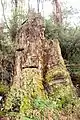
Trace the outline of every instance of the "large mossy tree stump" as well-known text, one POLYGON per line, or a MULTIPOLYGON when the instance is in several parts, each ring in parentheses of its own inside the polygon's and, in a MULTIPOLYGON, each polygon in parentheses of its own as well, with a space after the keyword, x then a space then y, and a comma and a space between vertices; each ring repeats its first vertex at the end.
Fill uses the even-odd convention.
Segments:
POLYGON ((6 100, 5 109, 12 112, 17 112, 21 113, 26 114, 26 112, 33 108, 33 103, 35 98, 36 99, 38 97, 44 100, 48 99, 50 97, 54 98, 55 97, 58 95, 59 91, 62 92, 63 92, 63 96, 72 95, 72 91, 70 77, 65 65, 62 57, 60 48, 58 40, 46 40, 44 36, 44 26, 43 21, 41 16, 36 14, 30 14, 28 19, 26 23, 23 24, 20 28, 17 33, 16 40, 16 45, 17 45, 15 54, 15 58, 14 77, 13 84, 6 100), (58 92, 55 91, 59 90, 58 91, 58 92))

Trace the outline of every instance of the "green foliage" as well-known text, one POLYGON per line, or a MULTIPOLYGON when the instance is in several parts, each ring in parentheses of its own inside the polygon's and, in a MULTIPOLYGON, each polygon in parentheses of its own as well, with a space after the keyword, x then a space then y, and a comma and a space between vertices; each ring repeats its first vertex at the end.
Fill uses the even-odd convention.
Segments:
POLYGON ((23 9, 24 8, 19 7, 19 9, 17 6, 17 10, 13 9, 12 11, 12 15, 10 19, 9 20, 9 27, 10 29, 9 30, 10 36, 13 42, 14 41, 15 41, 16 34, 18 29, 21 25, 27 18, 27 15, 23 9))
POLYGON ((71 27, 68 25, 69 26, 63 25, 57 25, 53 24, 52 20, 51 19, 49 20, 45 20, 45 37, 48 39, 53 39, 58 38, 58 39, 60 42, 62 52, 63 58, 67 60, 71 63, 79 63, 80 61, 80 38, 79 40, 80 36, 80 27, 71 27))
POLYGON ((3 111, 0 111, 0 117, 2 117, 3 115, 3 117, 7 114, 3 111))
POLYGON ((48 109, 60 109, 65 108, 70 102, 71 104, 71 102, 73 99, 73 90, 69 87, 71 86, 67 86, 61 85, 59 86, 55 86, 54 88, 54 92, 50 97, 45 100, 42 100, 42 99, 38 97, 35 99, 34 100, 33 104, 34 108, 41 110, 45 110, 45 108, 48 109))
POLYGON ((11 59, 14 55, 14 51, 15 47, 14 46, 14 42, 12 42, 10 37, 8 31, 4 31, 7 30, 4 26, 3 32, 0 36, 0 53, 3 55, 1 57, 2 59, 5 58, 11 59))
POLYGON ((29 98, 26 96, 24 96, 22 102, 21 101, 20 111, 21 113, 25 113, 30 109, 32 108, 29 98))
POLYGON ((56 103, 56 101, 50 101, 49 99, 45 100, 40 99, 42 98, 36 97, 38 98, 34 99, 33 105, 35 109, 44 110, 46 109, 44 108, 48 109, 46 108, 52 109, 56 109, 58 107, 56 103))
POLYGON ((24 117, 23 120, 35 120, 32 118, 24 117))
POLYGON ((21 95, 21 90, 18 89, 18 90, 14 87, 13 86, 10 90, 9 95, 8 93, 7 98, 5 104, 5 109, 8 113, 8 111, 13 112, 19 112, 20 110, 21 101, 21 97, 22 93, 21 95))
POLYGON ((8 92, 9 91, 9 87, 1 83, 0 84, 0 93, 3 93, 4 94, 8 92))
POLYGON ((53 98, 56 102, 58 106, 58 108, 63 109, 61 108, 65 108, 70 102, 71 104, 71 102, 73 98, 74 96, 75 98, 74 93, 71 87, 69 86, 71 85, 58 85, 60 86, 55 86, 54 89, 55 92, 53 94, 53 98))
MULTIPOLYGON (((57 96, 55 100, 55 96, 53 99, 49 98, 46 100, 45 101, 38 97, 34 99, 33 105, 33 109, 29 111, 27 111, 27 113, 21 116, 24 116, 19 120, 23 120, 21 119, 26 120, 44 120, 44 118, 47 120, 49 119, 49 115, 50 115, 52 119, 56 120, 60 120, 59 119, 61 116, 61 112, 64 112, 66 117, 68 114, 75 114, 76 117, 77 115, 77 119, 79 115, 80 117, 79 113, 80 115, 80 107, 79 109, 80 105, 80 101, 79 99, 74 97, 73 99, 71 96, 65 96, 68 94, 66 93, 64 97, 63 96, 61 100, 60 97, 62 96, 58 97, 58 95, 61 93, 57 93, 59 94, 56 94, 57 96), (78 109, 78 113, 77 111, 78 109)), ((62 92, 61 94, 63 94, 62 92)), ((70 120, 72 120, 71 118, 70 120)))
POLYGON ((48 72, 47 70, 46 76, 46 80, 49 82, 55 81, 53 80, 57 78, 56 77, 60 76, 61 77, 65 80, 63 81, 65 81, 69 79, 69 74, 66 69, 64 65, 65 64, 61 65, 59 67, 59 65, 54 67, 54 68, 49 70, 48 72))
POLYGON ((34 99, 34 104, 33 102, 34 107, 33 111, 32 109, 26 112, 28 113, 25 114, 21 113, 17 114, 19 113, 15 114, 13 111, 13 113, 9 113, 9 117, 11 116, 15 116, 13 117, 18 119, 16 120, 44 120, 44 119, 48 120, 50 116, 51 119, 58 120, 62 117, 63 114, 65 116, 63 117, 70 118, 67 116, 73 116, 69 119, 72 120, 73 120, 73 118, 79 119, 80 115, 80 99, 76 98, 72 98, 69 103, 69 101, 68 101, 63 108, 63 106, 61 106, 62 102, 63 104, 62 99, 60 103, 52 99, 50 99, 50 98, 45 101, 44 102, 41 98, 38 98, 34 99), (10 115, 11 114, 13 115, 10 115))
POLYGON ((51 19, 47 20, 45 20, 45 37, 48 39, 53 39, 58 38, 58 32, 59 28, 55 23, 54 25, 51 19))

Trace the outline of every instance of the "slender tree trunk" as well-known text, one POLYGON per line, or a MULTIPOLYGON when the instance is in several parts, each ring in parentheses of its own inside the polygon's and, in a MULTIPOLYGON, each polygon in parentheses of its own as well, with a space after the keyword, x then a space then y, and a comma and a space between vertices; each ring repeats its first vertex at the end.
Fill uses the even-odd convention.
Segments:
POLYGON ((28 0, 28 14, 30 11, 30 0, 28 0))
POLYGON ((16 0, 15 0, 15 7, 16 9, 18 5, 18 1, 16 0))
POLYGON ((40 11, 39 7, 40 3, 40 0, 37 0, 37 10, 38 14, 40 11))
POLYGON ((55 22, 61 24, 62 22, 62 15, 61 11, 60 0, 53 0, 53 5, 55 1, 55 9, 56 7, 55 14, 55 22))
POLYGON ((8 29, 9 31, 10 29, 8 25, 7 20, 5 14, 5 10, 3 0, 1 0, 2 10, 4 19, 6 26, 8 29))
POLYGON ((18 9, 18 0, 14 0, 12 1, 14 6, 14 11, 13 18, 14 22, 11 27, 10 30, 11 28, 10 32, 12 41, 15 41, 15 37, 17 32, 18 24, 18 15, 17 17, 18 9), (12 30, 12 31, 11 32, 11 30, 12 30))
POLYGON ((42 15, 44 18, 44 0, 41 0, 42 6, 42 15))
POLYGON ((16 19, 17 21, 17 15, 16 17, 17 12, 18 2, 18 0, 14 0, 15 4, 15 19, 16 23, 17 23, 16 19))

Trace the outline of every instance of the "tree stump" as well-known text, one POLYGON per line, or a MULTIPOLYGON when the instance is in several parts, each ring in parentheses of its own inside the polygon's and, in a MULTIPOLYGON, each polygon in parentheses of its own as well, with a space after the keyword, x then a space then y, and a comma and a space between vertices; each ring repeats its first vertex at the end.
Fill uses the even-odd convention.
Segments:
POLYGON ((27 22, 23 24, 20 28, 17 33, 16 40, 16 47, 15 58, 14 75, 13 86, 12 84, 11 89, 8 95, 5 106, 5 109, 12 112, 16 112, 25 114, 31 109, 33 109, 32 102, 33 104, 34 99, 38 97, 44 100, 46 100, 49 95, 53 95, 54 92, 57 88, 57 90, 61 90, 63 86, 63 91, 67 92, 66 93, 65 95, 72 94, 70 77, 65 65, 62 57, 60 48, 58 40, 46 40, 46 38, 44 36, 44 26, 43 21, 41 16, 36 14, 30 14, 27 22))

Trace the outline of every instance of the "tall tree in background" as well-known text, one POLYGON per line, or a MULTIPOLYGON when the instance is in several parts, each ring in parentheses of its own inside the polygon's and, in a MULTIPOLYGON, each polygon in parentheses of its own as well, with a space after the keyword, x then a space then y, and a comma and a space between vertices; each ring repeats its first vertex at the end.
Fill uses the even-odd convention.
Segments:
POLYGON ((18 26, 17 21, 17 15, 18 9, 17 11, 18 7, 18 0, 12 0, 14 1, 15 9, 15 14, 14 18, 15 22, 14 20, 16 27, 18 26))
POLYGON ((44 2, 47 0, 37 0, 37 11, 38 13, 41 12, 43 17, 44 15, 44 2), (41 6, 41 11, 40 8, 40 4, 41 6))
POLYGON ((2 8, 3 16, 5 24, 8 30, 10 29, 8 25, 7 20, 5 14, 5 1, 1 0, 1 4, 2 8))
POLYGON ((30 11, 30 0, 28 0, 28 14, 30 11))
POLYGON ((14 0, 15 4, 15 9, 17 9, 18 4, 18 0, 14 0))
POLYGON ((17 32, 18 24, 17 20, 18 20, 17 16, 18 8, 18 0, 12 0, 12 3, 14 7, 13 12, 12 18, 13 17, 12 19, 14 20, 9 22, 11 22, 10 30, 10 34, 12 41, 15 41, 15 37, 17 32))
POLYGON ((39 14, 40 10, 40 6, 39 8, 40 4, 40 0, 37 0, 37 11, 39 14))
POLYGON ((60 23, 61 25, 62 21, 62 13, 61 9, 60 0, 53 0, 52 3, 55 4, 55 21, 56 23, 60 23))
POLYGON ((42 10, 42 15, 44 18, 44 1, 46 0, 41 0, 42 8, 41 12, 42 10))

